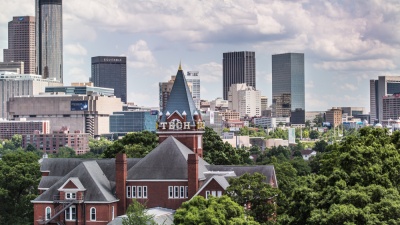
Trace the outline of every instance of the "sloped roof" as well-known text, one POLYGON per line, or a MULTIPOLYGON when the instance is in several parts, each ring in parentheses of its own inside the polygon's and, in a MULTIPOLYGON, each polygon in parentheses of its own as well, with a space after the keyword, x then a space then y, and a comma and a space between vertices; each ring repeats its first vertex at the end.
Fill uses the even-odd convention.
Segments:
POLYGON ((105 175, 96 161, 84 161, 77 166, 55 183, 47 190, 35 199, 34 201, 52 201, 54 196, 59 194, 58 189, 67 181, 72 177, 75 177, 81 181, 81 184, 86 190, 84 197, 84 201, 94 201, 109 202, 118 200, 113 196, 113 188, 105 175))
MULTIPOLYGON (((184 180, 188 179, 187 170, 187 160, 189 154, 195 154, 191 150, 172 136, 170 136, 160 144, 140 161, 128 171, 127 180, 144 180, 157 179, 161 180, 170 179, 180 179, 184 180)), ((199 158, 199 179, 205 179, 204 172, 208 171, 207 170, 206 166, 208 163, 201 158, 199 158)))
POLYGON ((82 183, 81 182, 78 177, 72 177, 68 179, 59 189, 59 190, 62 189, 66 189, 65 187, 70 181, 74 185, 76 189, 82 190, 86 190, 82 183))
POLYGON ((187 115, 186 118, 187 122, 191 122, 193 125, 193 115, 197 110, 191 94, 185 77, 182 69, 179 68, 170 94, 168 98, 167 104, 163 112, 163 115, 161 119, 162 123, 166 121, 166 113, 168 112, 172 115, 176 110, 181 115, 185 111, 187 115))

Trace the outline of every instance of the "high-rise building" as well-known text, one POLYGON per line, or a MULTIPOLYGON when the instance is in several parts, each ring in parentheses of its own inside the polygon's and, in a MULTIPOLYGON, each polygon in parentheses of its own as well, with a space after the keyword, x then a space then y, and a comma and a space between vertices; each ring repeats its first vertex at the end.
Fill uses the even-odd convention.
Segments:
POLYGON ((304 65, 304 53, 285 53, 281 54, 272 55, 272 86, 273 110, 273 117, 283 117, 288 116, 288 110, 290 110, 290 115, 295 114, 291 120, 292 124, 305 124, 305 85, 304 78, 305 80, 304 65), (287 109, 281 111, 281 112, 275 109, 287 109), (286 101, 289 96, 290 102, 286 101))
POLYGON ((24 71, 20 71, 19 73, 31 74, 35 73, 36 62, 35 43, 35 17, 31 16, 18 16, 13 18, 13 20, 8 23, 8 49, 4 49, 4 62, 23 62, 24 71))
POLYGON ((377 121, 381 122, 383 119, 383 97, 395 94, 400 93, 400 76, 379 76, 377 80, 370 80, 370 123, 374 123, 377 121))
POLYGON ((229 91, 228 99, 229 109, 234 111, 239 112, 240 117, 243 118, 247 116, 250 117, 261 116, 261 93, 250 86, 248 86, 244 83, 240 84, 232 84, 232 85, 229 91))
POLYGON ((186 77, 187 83, 192 85, 191 93, 197 109, 200 109, 200 99, 201 101, 200 92, 200 81, 199 72, 197 71, 188 71, 186 77))
POLYGON ((91 80, 94 84, 95 87, 100 87, 113 88, 116 97, 121 98, 122 102, 127 103, 127 78, 126 57, 108 56, 98 56, 96 57, 92 57, 91 76, 91 80))
POLYGON ((36 73, 41 75, 45 78, 51 78, 61 82, 63 82, 63 40, 62 17, 62 0, 36 0, 36 69, 36 73))
POLYGON ((0 62, 0 72, 10 72, 19 74, 23 74, 24 72, 24 62, 0 62))
POLYGON ((342 110, 339 108, 333 108, 325 112, 326 122, 330 123, 332 127, 336 127, 342 124, 342 110))
POLYGON ((224 100, 228 100, 228 93, 230 88, 232 84, 244 83, 249 86, 256 88, 256 65, 255 52, 247 51, 243 51, 241 52, 233 52, 223 53, 223 96, 224 100))
POLYGON ((140 132, 145 131, 156 132, 156 122, 158 118, 159 110, 139 110, 137 111, 125 111, 113 112, 113 115, 110 115, 110 133, 116 133, 124 135, 130 132, 140 132))

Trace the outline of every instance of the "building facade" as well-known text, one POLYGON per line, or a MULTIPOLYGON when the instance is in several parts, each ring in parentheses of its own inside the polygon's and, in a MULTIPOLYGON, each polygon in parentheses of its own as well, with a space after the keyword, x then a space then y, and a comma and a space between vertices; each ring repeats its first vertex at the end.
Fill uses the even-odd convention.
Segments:
POLYGON ((129 132, 138 132, 145 131, 156 132, 156 123, 158 116, 159 110, 147 110, 145 111, 128 111, 114 112, 110 117, 110 133, 114 133, 125 134, 129 132))
POLYGON ((115 111, 122 111, 122 101, 114 96, 86 95, 66 95, 63 93, 47 93, 41 95, 25 96, 11 97, 8 103, 8 115, 10 120, 21 118, 26 118, 27 121, 34 120, 49 120, 51 125, 51 132, 57 131, 64 126, 68 126, 71 131, 79 130, 92 136, 95 136, 109 133, 109 116, 115 111))
POLYGON ((16 96, 29 95, 36 95, 44 91, 46 86, 62 86, 62 83, 55 80, 49 79, 44 79, 39 75, 25 74, 21 74, 6 72, 0 72, 0 117, 4 119, 8 118, 7 111, 7 103, 9 99, 16 96))
POLYGON ((13 20, 8 23, 8 49, 4 49, 4 62, 24 62, 24 70, 20 71, 20 73, 29 74, 35 74, 36 63, 35 36, 35 17, 31 16, 18 16, 13 18, 13 20))
POLYGON ((240 118, 249 117, 256 117, 261 116, 261 93, 250 86, 248 86, 244 83, 239 83, 237 84, 232 84, 228 94, 228 101, 229 109, 233 111, 239 112, 240 118))
POLYGON ((20 61, 22 62, 0 62, 0 72, 10 72, 19 74, 23 74, 24 68, 24 62, 20 61))
POLYGON ((228 93, 230 88, 232 84, 243 83, 256 89, 256 63, 255 52, 247 51, 243 51, 241 52, 231 52, 223 53, 223 99, 228 101, 228 93))
POLYGON ((43 134, 47 134, 50 133, 50 122, 48 121, 27 121, 24 119, 20 120, 14 121, 1 121, 0 119, 0 139, 4 140, 5 139, 10 139, 16 134, 24 135, 25 134, 32 134, 36 131, 37 131, 43 134))
POLYGON ((49 78, 54 79, 62 83, 63 81, 63 45, 62 0, 36 0, 36 74, 42 75, 44 79, 49 78))
POLYGON ((64 93, 68 95, 89 95, 95 93, 96 93, 102 96, 114 96, 114 89, 110 88, 97 87, 93 87, 93 83, 88 82, 90 83, 72 83, 71 86, 59 86, 53 87, 55 86, 50 86, 45 88, 45 93, 64 93))
POLYGON ((339 108, 333 108, 327 111, 326 110, 325 117, 325 121, 330 123, 333 128, 334 128, 342 124, 342 110, 339 108))
POLYGON ((84 154, 90 151, 89 146, 89 134, 78 131, 70 132, 68 127, 62 127, 60 130, 49 133, 42 133, 38 131, 33 132, 29 134, 22 134, 22 147, 26 148, 30 145, 34 146, 37 149, 47 154, 56 154, 61 147, 65 147, 72 148, 75 152, 75 154, 79 155, 84 154))
POLYGON ((399 94, 395 94, 386 96, 383 97, 383 104, 382 115, 382 119, 381 123, 388 124, 390 124, 390 121, 392 121, 400 119, 400 92, 399 94))
POLYGON ((98 56, 96 57, 92 57, 91 62, 91 82, 93 82, 95 87, 113 88, 116 97, 121 99, 123 103, 127 103, 127 78, 126 57, 108 56, 98 56))
POLYGON ((186 79, 189 85, 189 86, 193 87, 191 89, 191 93, 197 109, 200 109, 200 103, 201 99, 200 90, 201 84, 200 80, 199 71, 188 71, 186 75, 186 79))
MULTIPOLYGON (((286 53, 280 54, 272 55, 272 95, 274 107, 273 108, 273 117, 286 117, 290 108, 290 114, 295 111, 298 115, 300 111, 305 111, 305 86, 304 53, 286 53), (290 97, 290 102, 285 101, 290 97)), ((291 124, 304 124, 306 119, 297 115, 295 120, 291 120, 291 124)))
POLYGON ((383 97, 389 95, 400 93, 400 76, 379 76, 377 80, 370 80, 370 123, 374 124, 374 123, 383 121, 383 97))

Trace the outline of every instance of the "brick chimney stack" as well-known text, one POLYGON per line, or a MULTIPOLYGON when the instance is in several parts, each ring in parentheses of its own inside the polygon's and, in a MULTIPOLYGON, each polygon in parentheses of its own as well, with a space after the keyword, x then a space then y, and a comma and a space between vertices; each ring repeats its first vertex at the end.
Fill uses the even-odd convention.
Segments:
POLYGON ((189 199, 193 197, 197 192, 199 187, 198 178, 198 160, 199 162, 198 155, 196 154, 190 154, 189 153, 187 162, 188 164, 188 197, 189 199))
POLYGON ((116 178, 115 183, 116 181, 116 197, 120 200, 117 204, 117 216, 124 215, 126 211, 126 202, 125 191, 126 187, 127 171, 127 163, 126 154, 122 153, 118 153, 116 156, 115 165, 116 178))

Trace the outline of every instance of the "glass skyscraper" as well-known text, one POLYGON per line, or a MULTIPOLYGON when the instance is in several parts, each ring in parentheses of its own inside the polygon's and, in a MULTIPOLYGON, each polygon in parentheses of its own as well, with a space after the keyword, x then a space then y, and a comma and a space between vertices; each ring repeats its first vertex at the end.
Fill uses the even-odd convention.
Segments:
POLYGON ((100 87, 113 88, 116 97, 121 98, 121 102, 127 103, 127 78, 126 57, 108 56, 99 56, 95 57, 92 57, 91 80, 94 84, 95 87, 100 87))
POLYGON ((114 112, 113 115, 110 115, 110 133, 119 133, 138 132, 145 131, 156 132, 156 122, 158 118, 159 110, 152 110, 150 111, 130 111, 114 112))
POLYGON ((272 55, 272 81, 273 117, 285 117, 290 115, 292 124, 305 124, 305 90, 304 55, 303 53, 286 53, 284 54, 280 54, 272 55), (290 101, 284 100, 290 98, 290 101))
POLYGON ((241 52, 233 52, 223 53, 223 99, 228 101, 228 95, 229 89, 232 84, 244 83, 248 86, 254 87, 256 90, 256 65, 255 52, 247 51, 241 52))
POLYGON ((36 73, 41 75, 45 78, 53 78, 63 83, 63 46, 62 11, 62 0, 36 0, 36 52, 37 56, 36 58, 37 64, 36 69, 36 73))

